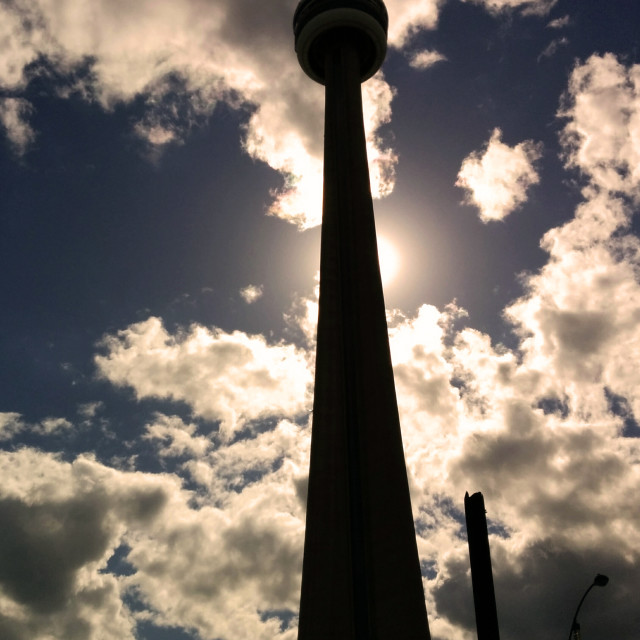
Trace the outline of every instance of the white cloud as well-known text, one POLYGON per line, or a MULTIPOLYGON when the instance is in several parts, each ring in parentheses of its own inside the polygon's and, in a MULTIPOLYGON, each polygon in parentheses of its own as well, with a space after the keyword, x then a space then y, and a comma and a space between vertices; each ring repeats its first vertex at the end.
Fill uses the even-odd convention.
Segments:
POLYGON ((415 33, 422 29, 433 29, 437 24, 440 8, 446 0, 386 0, 385 4, 389 15, 389 45, 398 48, 404 47, 415 33))
MULTIPOLYGON (((425 584, 433 632, 452 640, 472 634, 473 622, 466 544, 458 535, 464 491, 483 491, 491 521, 505 533, 490 536, 501 629, 525 639, 556 634, 554 618, 575 605, 567 595, 581 592, 597 570, 614 575, 623 594, 632 593, 639 562, 638 513, 630 502, 640 487, 640 443, 628 433, 640 413, 640 381, 634 367, 640 342, 640 243, 630 230, 637 182, 630 170, 623 180, 613 180, 607 168, 630 165, 635 149, 633 78, 634 71, 605 56, 579 64, 572 78, 564 115, 568 120, 563 140, 570 165, 580 170, 588 182, 573 220, 544 234, 541 246, 550 254, 546 266, 524 279, 525 293, 505 310, 506 318, 513 323, 520 341, 516 352, 491 342, 490 337, 470 328, 452 332, 451 317, 424 306, 414 318, 396 316, 390 330, 398 396, 422 558, 437 574, 425 584), (527 581, 526 607, 517 589, 525 574, 527 581), (522 618, 522 609, 537 611, 535 624, 522 618)), ((618 635, 632 637, 639 615, 624 603, 610 619, 603 610, 592 631, 608 635, 612 625, 621 625, 618 635)))
POLYGON ((204 638, 223 638, 231 640, 246 638, 294 640, 296 634, 295 621, 290 622, 281 632, 279 617, 263 618, 263 612, 289 610, 293 615, 298 605, 304 521, 303 503, 309 447, 309 429, 283 420, 274 428, 197 455, 184 464, 184 470, 200 488, 197 495, 185 496, 173 508, 172 514, 143 535, 133 535, 127 540, 132 549, 128 558, 138 572, 127 580, 130 587, 139 590, 155 611, 154 620, 159 624, 196 628, 204 638), (191 504, 198 504, 197 510, 186 509, 187 497, 191 504))
MULTIPOLYGON (((265 162, 283 175, 284 187, 274 192, 270 212, 304 228, 319 224, 322 182, 322 139, 323 89, 305 77, 294 55, 291 23, 295 2, 284 0, 257 4, 251 0, 225 0, 203 4, 201 0, 145 0, 122 7, 106 0, 62 0, 58 2, 18 0, 0 5, 0 33, 6 45, 0 54, 0 86, 15 91, 25 90, 33 74, 38 72, 37 60, 44 58, 63 75, 76 72, 73 80, 61 81, 56 91, 61 98, 74 94, 99 102, 106 110, 118 104, 143 99, 147 110, 133 130, 156 149, 182 140, 192 128, 210 116, 219 101, 252 111, 243 131, 243 147, 253 157, 265 162), (23 72, 31 64, 30 75, 23 72)), ((376 129, 390 118, 391 89, 380 75, 364 86, 364 98, 373 195, 380 198, 393 188, 393 171, 397 158, 376 136, 376 129)), ((431 0, 395 0, 389 4, 393 28, 390 43, 400 45, 410 32, 435 24, 439 2, 431 0)), ((15 145, 23 150, 34 135, 26 122, 27 107, 25 102, 12 102, 4 118, 15 145)))
POLYGON ((395 167, 397 163, 397 155, 390 147, 386 147, 377 132, 380 126, 391 121, 391 102, 396 91, 385 82, 382 72, 378 72, 375 76, 362 85, 363 111, 370 176, 371 190, 374 198, 379 198, 389 195, 395 186, 395 167))
POLYGON ((48 435, 68 430, 73 428, 73 424, 65 418, 48 417, 48 418, 43 419, 37 427, 37 430, 41 433, 48 435))
MULTIPOLYGON (((262 479, 260 486, 226 493, 225 510, 212 506, 189 507, 195 495, 180 488, 174 476, 115 471, 85 456, 67 464, 51 455, 25 448, 12 453, 0 452, 0 471, 4 480, 0 492, 0 507, 4 523, 0 553, 0 630, 12 629, 12 637, 33 640, 62 637, 74 640, 133 640, 137 620, 151 621, 160 626, 176 626, 194 630, 203 638, 291 640, 295 637, 295 621, 282 625, 277 613, 297 605, 303 522, 291 464, 282 465, 262 479), (107 563, 118 547, 124 555, 129 575, 114 574, 107 563), (136 602, 135 613, 125 603, 133 598, 136 602), (15 570, 15 558, 20 558, 20 571, 15 570), (272 617, 261 615, 274 610, 272 617)), ((285 447, 296 446, 301 429, 292 425, 275 430, 285 447)))
MULTIPOLYGON (((594 314, 619 305, 601 297, 591 276, 567 281, 559 271, 542 270, 518 304, 532 313, 510 311, 522 330, 523 339, 519 353, 492 344, 488 336, 475 330, 454 328, 465 312, 452 304, 443 312, 423 305, 414 316, 390 313, 391 347, 422 560, 436 573, 425 582, 432 633, 449 640, 471 637, 473 621, 466 543, 459 535, 463 491, 483 490, 491 519, 505 531, 504 537, 490 537, 500 618, 506 636, 520 631, 524 640, 533 640, 541 628, 548 637, 556 630, 554 619, 567 608, 566 595, 576 592, 576 576, 614 570, 619 600, 633 602, 640 529, 633 498, 640 488, 640 447, 635 439, 620 437, 622 418, 611 413, 604 398, 605 379, 585 379, 572 372, 571 349, 587 357, 610 357, 600 350, 619 340, 622 348, 638 343, 635 326, 601 320, 594 314), (538 339, 548 334, 542 304, 553 299, 560 314, 572 312, 568 289, 578 298, 592 296, 594 305, 585 330, 580 317, 558 322, 560 338, 540 349, 538 339), (535 626, 525 614, 512 616, 510 611, 538 611, 535 626), (527 570, 528 593, 514 587, 527 570), (591 325, 610 327, 594 334, 591 325)), ((196 427, 174 416, 159 415, 147 426, 146 437, 163 456, 184 458, 180 471, 199 487, 196 494, 179 489, 175 478, 114 471, 85 458, 71 465, 29 450, 0 455, 0 470, 5 478, 0 495, 18 502, 26 523, 48 514, 56 523, 67 511, 58 505, 98 505, 93 536, 103 540, 99 560, 71 559, 56 569, 76 595, 105 579, 112 589, 91 613, 103 617, 127 591, 145 605, 136 618, 194 629, 204 638, 294 639, 295 621, 280 632, 280 619, 261 616, 264 611, 285 610, 295 614, 298 599, 310 428, 284 420, 271 427, 219 445, 199 435, 196 427), (135 573, 121 578, 98 572, 115 547, 127 544, 127 561, 135 573)), ((194 341, 197 330, 185 331, 180 339, 171 339, 156 320, 127 328, 108 350, 118 361, 123 343, 145 355, 164 350, 163 359, 209 372, 212 365, 205 358, 197 366, 188 353, 200 351, 194 341)), ((547 246, 578 259, 585 244, 610 235, 619 225, 590 223, 588 215, 621 215, 602 201, 585 204, 571 229, 556 229, 547 246), (571 250, 571 231, 590 228, 571 250)), ((637 288, 631 272, 621 268, 607 287, 627 296, 637 288)), ((102 636, 127 638, 133 614, 124 607, 109 621, 125 630, 102 636)), ((71 616, 89 615, 55 609, 47 618, 57 625, 71 616)), ((210 395, 209 387, 193 388, 192 406, 210 395)), ((583 259, 602 269, 605 254, 585 253, 583 259)), ((632 604, 618 605, 627 617, 631 626, 637 618, 632 604)), ((4 597, 14 607, 17 596, 15 590, 4 597)), ((33 604, 26 604, 28 617, 34 619, 33 604)), ((621 358, 610 366, 611 373, 623 364, 621 358)), ((219 334, 222 344, 232 334, 219 334)))
POLYGON ((640 64, 626 67, 611 54, 592 56, 573 70, 561 115, 568 119, 563 136, 567 165, 579 169, 597 188, 627 195, 640 201, 640 64))
POLYGON ((422 305, 414 318, 410 318, 399 312, 395 313, 390 320, 390 342, 397 392, 407 446, 411 450, 417 434, 455 432, 457 421, 457 412, 456 405, 458 398, 457 390, 450 386, 449 381, 453 373, 452 366, 445 360, 443 340, 446 332, 443 323, 448 320, 434 306, 422 305), (409 428, 414 437, 409 436, 409 428))
POLYGON ((202 457, 212 445, 211 441, 205 437, 196 435, 197 427, 193 424, 187 424, 177 416, 168 416, 158 413, 153 423, 147 425, 143 438, 155 442, 157 446, 158 452, 161 457, 177 457, 186 456, 197 458, 202 457))
MULTIPOLYGON (((589 575, 598 569, 616 574, 622 588, 628 591, 630 575, 638 569, 638 515, 628 503, 640 484, 640 449, 637 438, 625 437, 624 423, 640 415, 637 375, 631 364, 638 359, 640 303, 640 244, 629 228, 632 209, 628 200, 615 194, 634 195, 637 185, 631 173, 619 182, 609 172, 630 161, 635 149, 633 118, 633 83, 624 80, 635 72, 606 55, 577 66, 572 77, 565 116, 569 118, 564 139, 569 162, 583 173, 589 183, 573 220, 543 236, 542 246, 549 254, 548 264, 525 280, 526 293, 506 309, 506 317, 514 323, 521 339, 518 355, 496 346, 469 329, 459 334, 452 354, 466 414, 460 420, 462 430, 470 416, 475 424, 447 466, 451 483, 483 490, 493 518, 509 532, 506 538, 491 538, 501 623, 514 629, 517 622, 510 612, 518 600, 513 587, 525 572, 532 594, 554 585, 548 602, 562 603, 568 586, 577 591, 563 567, 589 575)), ((436 585, 435 606, 452 620, 464 624, 463 617, 450 605, 460 596, 465 567, 452 561, 445 565, 445 581, 436 585)), ((536 622, 536 633, 551 635, 553 606, 531 603, 544 613, 536 622)), ((627 610, 616 618, 630 620, 620 635, 631 634, 638 615, 627 610)), ((606 635, 609 622, 601 621, 600 632, 606 635)))
POLYGON ((35 138, 35 132, 29 124, 27 120, 32 111, 32 107, 29 102, 21 98, 13 98, 9 97, 0 99, 0 123, 4 129, 8 139, 13 146, 16 152, 20 155, 24 153, 35 138))
POLYGON ((263 285, 252 285, 250 284, 240 290, 240 294, 247 304, 251 304, 261 298, 263 294, 263 285))
POLYGON ((489 12, 496 13, 519 9, 526 15, 538 15, 543 16, 548 14, 551 9, 557 2, 557 0, 462 0, 466 2, 472 2, 484 6, 489 12))
POLYGON ((455 185, 467 190, 466 202, 477 207, 482 221, 502 220, 508 215, 526 202, 528 188, 540 181, 535 165, 541 154, 541 146, 529 140, 510 147, 501 141, 502 131, 496 127, 482 152, 472 152, 463 162, 455 185))
POLYGON ((296 339, 302 336, 302 340, 307 348, 307 352, 310 365, 313 369, 313 360, 315 356, 315 345, 318 317, 319 285, 320 273, 318 270, 315 275, 315 285, 312 293, 307 296, 296 296, 290 310, 284 314, 284 318, 289 330, 293 330, 296 339))
POLYGON ((7 440, 12 438, 21 432, 28 431, 37 434, 47 436, 70 430, 73 428, 73 424, 65 418, 57 417, 47 417, 36 423, 29 423, 23 420, 21 414, 14 412, 0 412, 0 440, 7 440))
POLYGON ((419 51, 412 54, 409 60, 409 64, 414 68, 424 70, 434 65, 439 62, 447 60, 446 56, 434 50, 422 50, 424 51, 419 51))
POLYGON ((560 48, 569 45, 569 40, 565 37, 561 37, 563 38, 558 38, 551 41, 540 54, 538 57, 538 60, 545 58, 549 58, 553 56, 560 48))
POLYGON ((563 139, 569 165, 578 168, 590 184, 582 191, 586 200, 577 208, 575 218, 561 227, 552 229, 543 237, 542 246, 551 256, 543 270, 527 279, 528 293, 507 309, 507 315, 519 327, 529 362, 540 370, 553 371, 553 379, 562 381, 570 404, 584 416, 598 416, 606 412, 607 400, 604 388, 625 398, 635 415, 640 415, 640 398, 636 390, 640 381, 631 364, 637 356, 637 320, 640 316, 640 288, 637 283, 640 270, 640 242, 629 230, 634 207, 622 195, 637 198, 639 174, 634 163, 640 148, 636 133, 636 108, 632 84, 625 81, 636 72, 635 68, 625 69, 612 56, 591 58, 575 69, 570 81, 569 104, 563 115, 569 119, 563 139))
POLYGON ((560 228, 549 231, 543 239, 543 246, 552 256, 541 272, 527 279, 528 294, 509 307, 507 316, 520 327, 529 360, 539 369, 554 372, 553 379, 561 380, 569 386, 564 390, 572 404, 585 415, 600 415, 606 407, 605 387, 627 398, 636 416, 640 414, 640 397, 636 390, 639 380, 631 364, 636 356, 636 346, 640 337, 637 333, 637 320, 640 316, 640 288, 637 283, 637 275, 640 269, 640 242, 626 231, 628 211, 621 201, 598 195, 582 204, 578 209, 575 219, 560 228))
MULTIPOLYGON (((621 590, 633 592, 632 567, 638 563, 638 515, 628 502, 640 486, 640 446, 636 439, 620 438, 621 418, 608 411, 602 379, 595 386, 575 375, 564 375, 547 360, 529 359, 530 343, 523 342, 524 359, 503 347, 492 345, 489 337, 469 328, 446 338, 452 317, 425 306, 415 318, 400 318, 391 328, 391 341, 408 470, 410 474, 421 558, 436 570, 436 577, 427 581, 426 591, 433 633, 437 627, 442 638, 463 638, 460 627, 474 629, 466 542, 458 537, 464 491, 482 490, 491 520, 505 530, 505 537, 491 536, 491 543, 500 618, 505 635, 520 633, 523 638, 534 638, 539 629, 552 636, 555 616, 568 606, 562 594, 576 590, 574 574, 563 574, 560 565, 571 562, 578 574, 618 569, 621 590), (528 627, 526 617, 509 615, 512 608, 522 611, 524 602, 512 592, 524 566, 530 567, 528 602, 543 613, 531 633, 521 632, 528 627), (558 566, 535 567, 545 553, 557 559, 558 566), (558 599, 547 600, 547 584, 558 584, 558 599), (602 399, 597 407, 588 405, 589 396, 598 393, 602 399), (537 406, 547 401, 547 413, 537 406), (574 391, 584 385, 583 395, 574 391)), ((542 330, 533 323, 526 327, 536 335, 542 330)), ((625 608, 633 620, 638 616, 625 608)), ((619 335, 622 345, 629 341, 619 335)))
MULTIPOLYGON (((413 318, 397 313, 391 315, 390 337, 407 464, 410 474, 420 556, 437 574, 425 582, 432 633, 451 640, 472 637, 474 624, 466 541, 460 538, 463 492, 483 490, 492 523, 503 528, 503 536, 490 536, 500 619, 504 634, 533 640, 541 628, 546 636, 554 635, 555 617, 572 605, 565 596, 581 588, 575 577, 585 575, 590 579, 595 570, 617 572, 620 587, 626 594, 634 591, 633 567, 638 565, 638 515, 629 502, 640 487, 640 446, 636 439, 619 437, 623 419, 610 411, 605 398, 605 380, 594 383, 552 364, 566 356, 558 351, 536 360, 535 342, 523 341, 519 353, 491 343, 489 336, 472 329, 454 330, 454 322, 465 314, 454 305, 444 313, 424 305, 413 318), (512 616, 510 610, 528 610, 523 598, 538 612, 535 625, 526 615, 512 616), (522 569, 527 566, 529 591, 519 595, 515 585, 522 580, 522 569), (548 584, 554 584, 554 597, 547 600, 548 584), (589 405, 589 395, 601 398, 596 405, 589 405), (546 554, 558 564, 540 562, 546 554), (563 572, 562 566, 573 565, 574 572, 563 572)), ((571 318, 567 326, 576 334, 568 339, 579 349, 597 349, 600 338, 580 326, 581 318, 571 318)), ((529 335, 539 336, 543 331, 532 312, 521 319, 529 335)), ((592 290, 590 282, 573 281, 561 286, 578 288, 586 298, 592 290)), ((619 334, 601 339, 619 341, 622 346, 636 343, 638 338, 619 334)), ((628 634, 638 616, 625 606, 628 634)), ((630 272, 619 275, 627 287, 637 287, 630 272)), ((559 274, 541 272, 540 281, 556 281, 559 274)), ((532 300, 543 293, 537 289, 521 300, 532 300)), ((611 372, 621 365, 621 360, 611 363, 611 372)))
POLYGON ((88 420, 95 417, 100 410, 104 409, 104 403, 101 401, 96 401, 92 402, 89 402, 78 405, 77 410, 78 414, 82 417, 88 420))
POLYGON ((184 466, 191 479, 208 490, 207 500, 215 504, 224 505, 237 502, 237 492, 241 491, 247 496, 263 490, 262 480, 287 484, 293 482, 293 487, 276 489, 272 496, 274 500, 278 500, 277 495, 286 493, 292 488, 299 501, 297 506, 287 499, 288 509, 302 517, 304 508, 303 496, 307 493, 301 482, 306 486, 309 449, 308 429, 287 421, 281 421, 275 428, 267 430, 252 437, 240 440, 223 447, 208 451, 206 457, 199 451, 197 458, 186 462, 184 466))
POLYGON ((12 438, 26 427, 25 423, 22 421, 21 414, 14 412, 0 412, 0 440, 7 440, 12 438))
POLYGON ((0 624, 13 631, 12 637, 39 640, 55 637, 89 640, 133 639, 133 616, 123 604, 120 582, 114 575, 100 573, 126 527, 147 526, 162 512, 174 481, 136 474, 131 483, 122 482, 123 476, 96 463, 89 458, 79 459, 72 464, 61 462, 52 455, 23 448, 15 452, 0 452, 0 473, 3 479, 0 497, 3 524, 0 558, 0 624))
POLYGON ((309 402, 311 375, 303 353, 286 344, 269 345, 262 336, 251 336, 238 331, 229 334, 217 329, 209 329, 196 325, 170 336, 158 318, 151 317, 103 339, 102 345, 106 350, 106 354, 96 356, 95 361, 101 376, 118 386, 131 386, 139 398, 165 398, 188 403, 195 413, 210 420, 220 421, 220 433, 223 438, 228 438, 248 421, 271 416, 295 415, 305 410, 309 402))
MULTIPOLYGON (((640 622, 635 601, 640 543, 640 523, 636 497, 640 488, 640 447, 636 438, 624 437, 625 424, 640 415, 640 382, 635 364, 640 357, 640 245, 629 231, 638 181, 634 172, 637 149, 636 70, 604 55, 575 68, 565 107, 567 161, 587 178, 584 198, 571 221, 546 233, 541 244, 550 256, 547 265, 524 280, 525 293, 505 310, 517 331, 518 349, 510 350, 474 328, 455 329, 464 312, 453 305, 443 312, 425 305, 413 315, 390 312, 390 336, 421 558, 436 574, 425 580, 432 634, 446 640, 473 638, 467 550, 460 523, 463 491, 483 490, 492 523, 505 533, 490 536, 500 619, 504 635, 529 640, 557 635, 557 625, 596 570, 612 574, 612 606, 602 610, 593 624, 594 635, 632 637, 640 622)), ((96 362, 101 375, 115 385, 132 387, 138 398, 166 398, 186 402, 198 416, 222 421, 225 438, 205 438, 192 423, 160 413, 146 428, 146 440, 165 458, 184 458, 178 471, 198 486, 198 492, 185 491, 176 476, 117 471, 84 456, 70 463, 29 448, 0 453, 0 508, 4 525, 0 533, 0 635, 35 640, 57 637, 97 640, 133 639, 136 619, 193 629, 204 638, 294 640, 295 621, 281 632, 279 619, 264 614, 278 610, 296 611, 299 588, 309 428, 286 420, 239 433, 237 428, 253 419, 291 416, 308 409, 309 354, 285 344, 269 345, 263 337, 196 326, 170 334, 155 317, 106 338, 96 362), (126 577, 110 573, 106 562, 122 544, 133 573, 126 577), (139 601, 134 614, 125 604, 133 596, 139 601)), ((538 180, 533 165, 539 152, 532 142, 508 148, 495 132, 485 151, 471 157, 485 182, 508 160, 520 168, 511 182, 538 180), (485 162, 493 140, 501 153, 485 162)), ((17 412, 0 414, 0 435, 68 423, 63 417, 26 424, 17 412)), ((312 340, 316 298, 302 299, 289 317, 312 340)), ((497 205, 502 217, 523 201, 526 185, 517 194, 497 181, 508 193, 497 205)), ((373 84, 371 103, 387 101, 385 84, 373 84)))
POLYGON ((565 15, 565 16, 552 20, 547 24, 548 28, 556 29, 560 29, 565 27, 569 25, 571 21, 570 15, 565 15))

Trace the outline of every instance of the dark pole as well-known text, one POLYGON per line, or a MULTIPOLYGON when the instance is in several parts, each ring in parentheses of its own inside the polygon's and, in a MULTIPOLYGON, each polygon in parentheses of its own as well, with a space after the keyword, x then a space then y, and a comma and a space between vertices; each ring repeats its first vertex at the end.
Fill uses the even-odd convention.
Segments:
POLYGON ((297 51, 302 67, 310 76, 325 85, 325 151, 319 311, 311 452, 298 640, 426 640, 430 639, 396 400, 380 274, 364 132, 360 83, 376 71, 383 59, 386 46, 386 10, 381 0, 302 0, 294 18, 297 51))
POLYGON ((466 492, 464 502, 471 570, 474 603, 478 640, 499 640, 499 631, 488 534, 484 501, 482 493, 478 492, 470 496, 466 492))
POLYGON ((588 594, 593 587, 596 586, 604 587, 608 584, 609 578, 602 574, 597 574, 592 583, 587 589, 580 600, 573 618, 569 636, 569 640, 580 640, 581 636, 579 623, 577 621, 577 617, 581 607, 588 594))

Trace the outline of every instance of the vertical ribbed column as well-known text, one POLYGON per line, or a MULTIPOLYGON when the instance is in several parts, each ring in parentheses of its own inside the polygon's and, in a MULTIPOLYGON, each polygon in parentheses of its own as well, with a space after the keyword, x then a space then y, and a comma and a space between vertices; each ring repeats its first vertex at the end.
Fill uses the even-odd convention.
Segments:
POLYGON ((429 634, 397 408, 378 258, 362 112, 359 53, 351 31, 336 29, 325 41, 325 163, 319 311, 312 441, 300 614, 299 640, 428 640, 429 634))

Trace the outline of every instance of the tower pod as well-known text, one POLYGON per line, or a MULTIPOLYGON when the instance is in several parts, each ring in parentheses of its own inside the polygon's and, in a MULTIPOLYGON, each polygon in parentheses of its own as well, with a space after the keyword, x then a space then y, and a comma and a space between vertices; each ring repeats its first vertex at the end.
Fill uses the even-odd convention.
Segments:
POLYGON ((304 0, 299 4, 294 16, 295 48, 300 65, 308 76, 317 82, 324 84, 324 58, 327 40, 332 38, 336 31, 346 29, 352 31, 358 44, 360 63, 360 81, 364 82, 376 73, 385 58, 387 45, 388 16, 384 3, 378 0, 304 0))

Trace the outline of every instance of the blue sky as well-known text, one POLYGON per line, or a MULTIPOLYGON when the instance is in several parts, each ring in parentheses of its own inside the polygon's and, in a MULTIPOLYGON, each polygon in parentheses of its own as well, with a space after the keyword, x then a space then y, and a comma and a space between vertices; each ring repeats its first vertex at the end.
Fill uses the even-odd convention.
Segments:
MULTIPOLYGON (((108 0, 15 0, 0 4, 0 300, 0 636, 14 640, 61 638, 77 640, 292 639, 296 636, 312 394, 322 173, 322 91, 297 66, 291 28, 295 0, 165 0, 119 3, 108 0)), ((488 512, 501 634, 506 640, 566 635, 577 600, 598 571, 611 577, 610 585, 591 594, 580 617, 584 638, 633 638, 638 630, 639 468, 640 246, 635 215, 640 201, 640 6, 632 0, 388 0, 390 48, 382 71, 362 87, 378 231, 396 258, 383 258, 391 346, 430 625, 434 640, 469 640, 475 634, 463 511, 464 492, 483 491, 488 512)))

